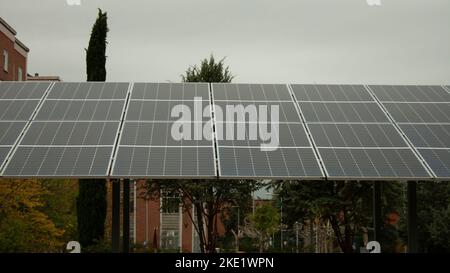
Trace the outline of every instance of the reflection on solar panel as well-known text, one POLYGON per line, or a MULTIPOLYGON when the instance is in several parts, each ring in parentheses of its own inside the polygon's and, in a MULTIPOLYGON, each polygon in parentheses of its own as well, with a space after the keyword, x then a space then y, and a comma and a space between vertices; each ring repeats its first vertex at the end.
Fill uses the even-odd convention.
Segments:
POLYGON ((107 177, 114 147, 126 99, 129 83, 100 83, 90 82, 88 83, 56 83, 51 89, 47 97, 43 102, 35 117, 4 171, 3 175, 13 177, 76 177, 80 178, 87 177, 107 177))
MULTIPOLYGON (((323 174, 311 144, 289 91, 286 85, 225 84, 213 84, 213 97, 215 105, 219 171, 220 177, 229 178, 241 177, 246 178, 264 178, 323 179, 323 174), (247 109, 254 105, 256 110, 266 106, 268 110, 266 114, 267 126, 268 131, 277 130, 272 139, 264 141, 256 135, 251 136, 260 129, 262 124, 246 115, 241 114, 238 120, 235 115, 231 121, 227 115, 227 107, 235 108, 239 106, 247 109), (278 107, 279 119, 275 122, 271 120, 272 114, 271 108, 278 107), (218 108, 222 109, 223 115, 222 119, 217 120, 218 108), (244 134, 239 138, 239 125, 243 125, 244 134), (270 148, 271 143, 276 143, 276 148, 265 150, 263 144, 270 148)), ((262 112, 254 112, 262 115, 262 112)))
POLYGON ((450 150, 450 92, 439 86, 369 86, 370 89, 386 109, 412 144, 416 150, 422 157, 437 178, 441 180, 448 180, 450 177, 450 158, 449 154, 450 150))
POLYGON ((343 86, 310 86, 294 85, 292 88, 320 156, 329 179, 357 179, 361 180, 386 179, 403 179, 414 178, 429 179, 430 176, 425 168, 391 122, 389 118, 367 90, 362 86, 347 85, 343 86))
POLYGON ((191 128, 191 135, 184 135, 181 140, 174 139, 172 132, 172 126, 179 117, 172 117, 172 108, 178 105, 185 105, 191 112, 198 106, 201 114, 204 108, 210 105, 209 85, 204 83, 195 83, 175 84, 171 83, 153 84, 136 83, 133 87, 127 111, 112 172, 112 177, 131 177, 144 178, 148 177, 163 178, 213 178, 217 176, 215 165, 214 148, 211 118, 205 118, 201 115, 198 117, 192 112, 193 119, 183 124, 186 128, 191 128), (205 134, 209 135, 209 139, 198 138, 194 140, 194 132, 195 128, 205 129, 205 134), (193 105, 196 98, 200 100, 197 105, 193 105))
POLYGON ((0 171, 1 171, 9 154, 31 118, 37 107, 40 101, 49 87, 50 83, 42 83, 30 82, 26 83, 8 82, 0 82, 0 171))

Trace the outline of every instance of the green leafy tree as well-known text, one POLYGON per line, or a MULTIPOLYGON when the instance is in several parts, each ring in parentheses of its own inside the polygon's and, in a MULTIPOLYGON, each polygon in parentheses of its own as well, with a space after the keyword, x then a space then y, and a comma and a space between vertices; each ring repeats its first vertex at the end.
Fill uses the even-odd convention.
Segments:
POLYGON ((146 184, 146 198, 159 199, 162 193, 172 196, 176 195, 181 197, 180 201, 184 212, 187 213, 200 239, 200 249, 202 253, 210 253, 215 252, 216 245, 218 237, 218 221, 221 214, 234 206, 240 205, 243 202, 248 202, 250 194, 259 187, 260 183, 257 181, 231 180, 227 181, 217 180, 167 180, 163 181, 148 181, 146 184), (195 210, 195 215, 191 214, 193 206, 195 210))
MULTIPOLYGON (((77 199, 78 235, 82 247, 88 247, 103 240, 104 235, 106 212, 106 180, 79 180, 79 195, 77 199)), ((107 13, 99 9, 98 17, 94 25, 92 30, 88 48, 86 51, 86 59, 87 81, 106 81, 106 51, 108 27, 107 22, 107 13)))
POLYGON ((250 225, 258 236, 259 242, 259 249, 262 253, 266 248, 266 243, 270 237, 272 233, 276 232, 280 227, 280 215, 277 209, 271 204, 263 204, 265 205, 258 206, 255 210, 255 214, 249 214, 248 217, 250 220, 250 225))
MULTIPOLYGON (((283 210, 288 217, 283 219, 283 223, 293 226, 296 221, 304 223, 310 223, 317 219, 329 221, 334 232, 336 240, 342 252, 347 253, 354 252, 353 246, 358 234, 363 228, 372 226, 372 182, 338 181, 294 181, 290 182, 275 182, 276 189, 283 198, 283 210)), ((395 182, 383 183, 383 206, 387 211, 393 209, 401 209, 402 205, 402 191, 403 185, 395 182)))
POLYGON ((78 195, 78 180, 41 180, 41 183, 47 192, 42 196, 44 203, 42 210, 54 223, 56 227, 65 230, 63 237, 61 239, 66 243, 74 240, 78 240, 77 227, 76 199, 78 195))
POLYGON ((189 67, 185 74, 181 76, 183 82, 219 82, 228 83, 232 81, 234 77, 230 74, 229 67, 224 65, 225 57, 218 62, 217 62, 212 54, 209 59, 205 59, 201 61, 200 67, 197 67, 196 65, 189 67))
POLYGON ((63 249, 64 243, 61 239, 64 233, 64 229, 56 227, 54 222, 42 211, 46 203, 44 197, 49 193, 40 181, 36 180, 20 180, 0 179, 0 252, 57 252, 63 249))
POLYGON ((98 17, 92 29, 91 35, 88 48, 86 50, 86 63, 87 81, 106 81, 106 56, 107 34, 109 30, 107 22, 107 13, 99 9, 98 17))
POLYGON ((417 191, 418 227, 420 252, 450 252, 450 202, 450 182, 428 182, 418 182, 417 191))

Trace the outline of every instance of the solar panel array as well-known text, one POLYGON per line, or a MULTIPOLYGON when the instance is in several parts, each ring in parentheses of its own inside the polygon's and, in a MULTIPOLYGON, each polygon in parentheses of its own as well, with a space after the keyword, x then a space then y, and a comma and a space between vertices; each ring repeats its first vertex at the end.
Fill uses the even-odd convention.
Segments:
POLYGON ((377 86, 368 86, 382 104, 393 119, 434 173, 435 177, 441 180, 450 180, 450 93, 442 87, 438 86, 394 86, 381 85, 377 86))
POLYGON ((118 151, 115 157, 115 163, 112 172, 113 177, 196 178, 194 177, 211 178, 216 177, 213 135, 211 117, 208 124, 208 115, 212 116, 207 107, 204 117, 204 107, 210 106, 210 97, 209 84, 193 84, 187 83, 183 84, 165 83, 136 83, 132 90, 126 115, 120 137, 118 151), (174 139, 172 130, 175 123, 180 125, 178 131, 181 139, 174 139), (173 111, 177 109, 181 111, 173 111))
POLYGON ((108 177, 111 159, 128 91, 129 83, 90 83, 56 83, 45 98, 30 126, 18 145, 13 157, 5 168, 3 175, 10 177, 22 177, 26 176, 35 177, 108 177))
POLYGON ((32 82, 26 83, 8 82, 0 83, 0 170, 2 169, 8 157, 32 116, 50 85, 50 83, 40 83, 32 82))
POLYGON ((340 180, 450 180, 450 95, 448 87, 432 86, 296 85, 262 84, 152 83, 27 83, 1 82, 0 87, 0 167, 1 177, 38 178, 76 177, 89 178, 243 179, 271 179, 340 180))
POLYGON ((219 176, 224 178, 247 177, 285 178, 300 179, 320 179, 324 177, 313 149, 291 95, 286 85, 238 84, 212 84, 216 118, 215 122, 217 136, 219 171, 219 176), (276 116, 272 116, 272 112, 277 112, 276 116), (258 122, 265 119, 265 123, 258 122), (265 126, 264 131, 260 130, 265 126))
POLYGON ((320 156, 329 179, 348 179, 348 178, 369 180, 386 179, 406 179, 410 178, 429 179, 431 176, 391 122, 389 118, 363 85, 291 85, 292 89, 320 156))

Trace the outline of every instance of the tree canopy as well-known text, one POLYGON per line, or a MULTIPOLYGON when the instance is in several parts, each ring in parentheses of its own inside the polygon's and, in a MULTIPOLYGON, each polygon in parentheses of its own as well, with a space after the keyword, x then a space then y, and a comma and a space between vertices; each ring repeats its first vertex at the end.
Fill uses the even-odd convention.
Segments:
POLYGON ((181 76, 183 82, 217 82, 228 83, 232 81, 234 77, 231 74, 228 66, 225 66, 225 58, 224 58, 217 62, 212 54, 209 59, 205 58, 205 59, 201 61, 200 68, 195 65, 190 67, 186 70, 185 75, 181 76))

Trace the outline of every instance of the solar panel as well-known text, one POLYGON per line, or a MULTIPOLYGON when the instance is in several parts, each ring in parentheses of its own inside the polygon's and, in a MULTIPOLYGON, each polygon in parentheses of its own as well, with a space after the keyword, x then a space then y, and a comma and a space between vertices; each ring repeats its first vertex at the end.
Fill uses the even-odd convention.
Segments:
POLYGON ((308 124, 312 135, 314 136, 316 145, 320 147, 408 147, 406 142, 396 130, 394 126, 390 124, 350 124, 308 124))
POLYGON ((351 179, 378 180, 387 180, 403 178, 404 179, 429 179, 430 177, 428 173, 414 154, 409 148, 403 149, 343 149, 319 148, 320 153, 328 174, 328 179, 341 179, 344 177, 351 179))
MULTIPOLYGON (((269 144, 270 140, 263 141, 256 136, 252 136, 252 133, 256 132, 260 129, 258 123, 252 123, 248 124, 242 123, 237 124, 235 123, 229 123, 217 122, 215 125, 220 145, 227 146, 255 147, 259 147, 263 144, 269 144), (244 134, 240 134, 240 130, 243 130, 244 134)), ((273 140, 282 147, 307 147, 311 146, 304 128, 301 123, 269 123, 266 125, 269 132, 272 128, 279 132, 273 136, 276 138, 273 140)))
POLYGON ((218 84, 212 84, 216 118, 215 123, 218 151, 219 176, 225 178, 281 178, 304 179, 323 179, 324 177, 311 143, 306 132, 287 85, 218 84), (262 132, 269 132, 274 133, 264 139, 262 132))
POLYGON ((420 124, 401 124, 400 127, 415 147, 423 147, 446 148, 450 148, 450 124, 446 125, 420 124))
POLYGON ((27 122, 4 122, 0 121, 0 145, 9 146, 15 145, 14 144, 24 128, 26 126, 27 122))
POLYGON ((209 100, 209 88, 207 83, 179 83, 175 84, 171 83, 135 83, 131 97, 132 100, 172 100, 177 101, 188 100, 192 100, 196 97, 201 98, 201 100, 209 100))
POLYGON ((94 177, 104 178, 109 165, 111 155, 112 147, 82 147, 68 146, 62 147, 54 146, 50 147, 40 146, 19 146, 12 157, 11 161, 7 166, 3 176, 18 177, 72 177, 81 178, 94 177))
POLYGON ((326 86, 296 85, 292 87, 301 112, 305 119, 308 128, 326 171, 328 179, 344 180, 353 179, 362 180, 385 179, 407 179, 415 177, 431 178, 429 174, 419 159, 414 153, 383 110, 364 86, 326 86))
POLYGON ((108 176, 110 163, 125 105, 129 84, 119 83, 56 83, 50 90, 47 97, 43 101, 34 119, 29 126, 2 174, 9 177, 73 177, 82 178, 86 177, 100 178, 108 176))
POLYGON ((261 101, 257 102, 237 101, 221 101, 215 100, 216 108, 220 108, 222 115, 222 119, 228 118, 228 119, 237 121, 240 116, 239 122, 246 122, 253 121, 249 119, 250 113, 262 113, 262 111, 266 111, 266 115, 269 119, 272 115, 272 110, 275 109, 274 106, 277 107, 278 119, 279 122, 300 122, 297 110, 292 102, 278 101, 269 101, 265 102, 261 101))
POLYGON ((142 178, 150 177, 167 178, 183 178, 187 179, 191 178, 210 177, 215 177, 215 165, 214 152, 212 148, 207 146, 191 147, 177 147, 131 146, 125 146, 121 145, 118 150, 112 175, 114 177, 120 176, 142 178))
POLYGON ((34 120, 45 121, 49 120, 54 121, 81 121, 104 120, 110 121, 115 120, 120 120, 122 112, 123 104, 124 100, 96 100, 92 101, 82 100, 53 100, 47 99, 34 120))
POLYGON ((418 149, 418 150, 422 156, 431 168, 436 176, 440 179, 446 181, 450 180, 450 149, 418 149))
POLYGON ((447 180, 450 176, 450 172, 448 168, 450 147, 450 93, 442 87, 438 86, 369 86, 370 89, 398 125, 400 129, 423 159, 427 165, 433 172, 437 179, 442 180, 447 180))
POLYGON ((303 112, 306 122, 345 122, 349 123, 356 122, 364 122, 362 123, 374 122, 378 123, 383 122, 389 122, 388 118, 375 102, 371 103, 362 103, 358 102, 348 103, 343 103, 329 102, 325 103, 319 102, 307 102, 299 101, 299 105, 303 112))
POLYGON ((5 160, 7 156, 11 149, 11 147, 7 146, 0 146, 0 161, 2 164, 5 160))
POLYGON ((137 84, 92 82, 82 83, 0 82, 0 168, 2 177, 75 178, 127 178, 208 179, 218 178, 229 179, 304 179, 369 180, 431 180, 431 171, 438 180, 450 180, 450 93, 447 87, 433 86, 293 85, 270 84, 142 83, 137 84))
POLYGON ((0 100, 0 119, 7 121, 15 121, 28 120, 31 116, 39 103, 39 100, 0 100))
POLYGON ((288 89, 286 85, 278 84, 226 84, 214 83, 214 97, 216 101, 282 101, 286 101, 290 102, 292 98, 288 89))
POLYGON ((96 146, 101 145, 111 145, 114 143, 119 126, 119 122, 33 122, 27 132, 20 144, 21 145, 29 145, 33 146, 38 145, 48 145, 75 146, 92 145, 96 146))
POLYGON ((364 86, 360 85, 307 85, 293 84, 291 86, 294 94, 299 101, 373 101, 373 99, 369 93, 365 90, 364 86))
POLYGON ((323 175, 317 161, 316 157, 312 148, 279 148, 273 151, 263 151, 259 148, 239 147, 219 147, 219 159, 221 174, 221 178, 234 178, 238 177, 243 178, 282 178, 284 177, 292 179, 322 179, 323 175))
POLYGON ((127 113, 127 121, 148 121, 153 122, 157 121, 174 122, 181 119, 175 110, 172 114, 173 108, 179 105, 183 105, 185 109, 189 111, 191 120, 194 121, 206 121, 210 118, 205 117, 201 114, 198 118, 194 116, 194 112, 196 107, 203 113, 203 109, 211 103, 207 100, 194 102, 193 97, 192 100, 187 100, 181 101, 177 100, 165 101, 152 101, 132 100, 130 101, 127 113))
POLYGON ((370 88, 380 101, 385 102, 391 101, 402 102, 450 102, 450 94, 440 86, 406 86, 384 85, 371 85, 370 88))
POLYGON ((2 169, 7 159, 18 139, 24 130, 27 124, 32 117, 40 101, 45 94, 51 83, 25 82, 0 82, 0 172, 2 169))
POLYGON ((115 99, 122 100, 126 99, 129 83, 115 83, 93 82, 82 82, 78 83, 60 83, 55 86, 50 92, 47 98, 50 99, 61 100, 65 99, 72 100, 82 100, 95 99, 110 100, 115 99))
POLYGON ((215 163, 213 136, 210 108, 204 108, 210 106, 209 85, 204 83, 182 83, 178 84, 172 83, 163 84, 151 83, 137 83, 133 86, 116 154, 114 158, 114 166, 111 173, 111 177, 160 178, 217 178, 215 163), (189 114, 189 119, 181 123, 179 113, 176 109, 188 111, 183 113, 189 114), (195 137, 199 129, 201 133, 195 137), (180 138, 173 136, 179 134, 180 138))
POLYGON ((44 95, 46 91, 51 84, 47 82, 0 82, 0 100, 40 100, 44 95))
POLYGON ((387 103, 383 103, 387 110, 393 118, 397 123, 445 123, 450 121, 450 103, 387 103))

